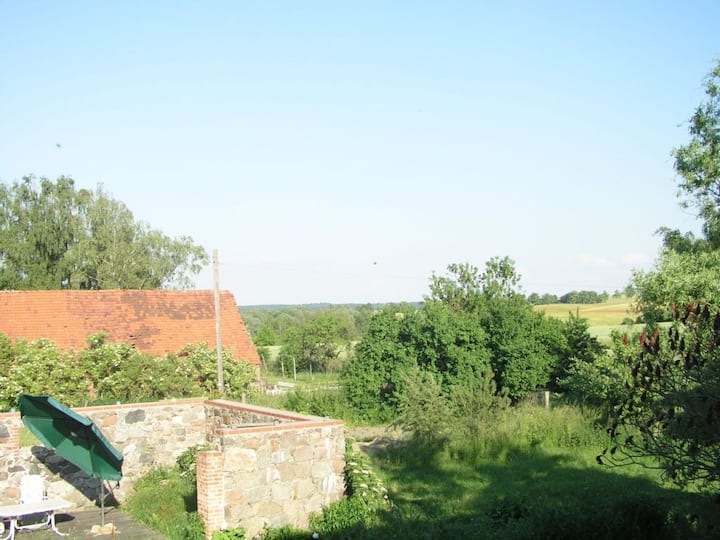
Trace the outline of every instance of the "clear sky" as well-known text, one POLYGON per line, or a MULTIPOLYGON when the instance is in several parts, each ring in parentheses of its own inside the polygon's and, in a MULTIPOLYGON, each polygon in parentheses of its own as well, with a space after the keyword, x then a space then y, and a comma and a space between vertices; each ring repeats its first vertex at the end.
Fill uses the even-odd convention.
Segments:
MULTIPOLYGON (((427 294, 430 276, 459 261, 482 267, 491 256, 509 256, 516 262, 524 292, 557 293, 583 289, 612 292, 627 285, 633 268, 650 268, 661 244, 654 232, 662 225, 697 230, 696 219, 678 206, 671 149, 688 141, 687 120, 703 98, 702 81, 720 55, 720 4, 717 0, 565 2, 393 1, 61 2, 0 0, 0 181, 11 182, 29 174, 51 177, 71 175, 80 187, 104 189, 131 209, 136 217, 170 236, 186 235, 220 257, 220 286, 233 292, 238 304, 417 301, 427 294)), ((196 288, 212 288, 212 267, 198 275, 196 288)))

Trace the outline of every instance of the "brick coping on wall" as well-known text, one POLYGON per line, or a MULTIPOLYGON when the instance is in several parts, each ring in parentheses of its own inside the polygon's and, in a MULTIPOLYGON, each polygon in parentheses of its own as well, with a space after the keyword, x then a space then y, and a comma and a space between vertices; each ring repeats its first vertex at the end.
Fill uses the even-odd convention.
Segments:
MULTIPOLYGON (((74 411, 86 411, 91 412, 114 411, 121 409, 133 409, 155 407, 164 407, 176 405, 195 404, 201 404, 210 400, 202 398, 192 398, 188 399, 172 399, 160 401, 146 402, 122 403, 92 406, 68 406, 74 411)), ((5 418, 19 417, 19 410, 13 409, 10 411, 0 413, 0 419, 5 418)))
MULTIPOLYGON (((160 401, 146 402, 122 403, 92 406, 71 406, 71 410, 92 412, 113 411, 128 409, 163 407, 191 404, 202 404, 217 407, 264 414, 293 422, 308 422, 307 426, 315 427, 320 424, 327 426, 344 425, 343 421, 328 418, 302 414, 289 411, 222 399, 188 398, 190 399, 172 399, 160 401)), ((5 412, 0 412, 0 419, 18 417, 20 413, 17 409, 5 412)), ((278 426, 266 426, 269 429, 288 426, 289 421, 278 426)), ((247 433, 249 428, 241 430, 247 433)), ((251 428, 265 430, 266 428, 251 428)))
POLYGON ((242 427, 237 428, 231 427, 222 427, 215 430, 218 435, 229 435, 246 434, 294 430, 299 427, 306 428, 344 426, 344 421, 331 419, 326 417, 320 417, 309 415, 305 415, 282 410, 224 400, 205 400, 205 405, 226 409, 231 409, 263 414, 277 418, 287 420, 287 422, 277 424, 277 425, 242 427))

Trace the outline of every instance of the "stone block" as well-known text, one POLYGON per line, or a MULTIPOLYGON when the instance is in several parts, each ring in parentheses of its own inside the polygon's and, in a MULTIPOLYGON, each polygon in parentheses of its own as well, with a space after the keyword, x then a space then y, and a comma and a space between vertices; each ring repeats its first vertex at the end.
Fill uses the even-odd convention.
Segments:
POLYGON ((280 438, 280 448, 285 451, 292 451, 296 446, 296 441, 297 437, 295 432, 291 431, 283 432, 280 438))
POLYGON ((246 437, 239 441, 239 444, 245 448, 252 449, 259 449, 262 445, 263 441, 261 437, 246 437))
POLYGON ((293 482, 293 497, 294 499, 302 501, 312 494, 315 489, 314 485, 311 479, 307 478, 302 479, 298 479, 293 482))
POLYGON ((315 460, 324 460, 329 458, 330 453, 326 447, 324 446, 316 446, 313 451, 313 456, 315 460))
POLYGON ((294 462, 299 463, 313 460, 313 449, 308 446, 301 446, 296 448, 292 455, 294 462))
POLYGON ((281 474, 277 467, 268 467, 265 469, 266 473, 266 478, 265 476, 266 483, 270 484, 281 480, 281 474))
POLYGON ((311 475, 313 479, 321 480, 333 473, 332 469, 329 463, 325 461, 315 462, 312 464, 311 475))
POLYGON ((276 502, 267 500, 269 501, 261 501, 257 506, 257 514, 262 517, 267 519, 268 517, 277 515, 283 511, 281 505, 276 502))
POLYGON ((271 486, 271 494, 272 500, 280 503, 289 500, 293 498, 294 491, 291 483, 276 483, 271 486))
POLYGON ((293 480, 296 476, 295 466, 291 463, 282 463, 275 466, 274 469, 278 471, 279 475, 279 481, 285 482, 293 480))
POLYGON ((140 422, 144 422, 146 417, 145 410, 143 409, 133 410, 128 412, 125 417, 125 424, 132 424, 140 422))
POLYGON ((293 469, 294 478, 310 478, 312 470, 312 462, 310 461, 303 462, 294 464, 293 469))
POLYGON ((236 471, 247 472, 255 469, 257 465, 257 455, 254 450, 242 448, 225 448, 225 461, 223 470, 228 471, 236 471))
POLYGON ((257 486, 251 487, 246 490, 246 499, 249 504, 257 503, 265 500, 269 498, 271 492, 270 490, 270 486, 266 485, 262 486, 257 486))
POLYGON ((322 479, 320 486, 320 492, 325 495, 329 495, 335 493, 336 488, 338 483, 337 478, 334 474, 331 474, 322 479))

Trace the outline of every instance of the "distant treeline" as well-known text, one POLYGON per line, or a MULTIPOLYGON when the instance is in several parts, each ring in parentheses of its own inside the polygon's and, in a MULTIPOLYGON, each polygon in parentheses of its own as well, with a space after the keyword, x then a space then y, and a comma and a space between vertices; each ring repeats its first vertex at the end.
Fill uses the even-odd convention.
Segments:
MULTIPOLYGON (((337 347, 359 340, 367 329, 371 316, 389 304, 375 303, 352 303, 346 304, 310 303, 297 305, 284 304, 248 305, 238 307, 256 346, 285 345, 285 346, 323 340, 332 342, 337 347)), ((583 290, 569 292, 560 296, 548 293, 541 295, 535 292, 526 296, 528 302, 534 305, 561 304, 586 304, 601 303, 608 300, 611 296, 606 292, 583 290)), ((423 302, 409 302, 396 305, 418 309, 422 307, 423 302)), ((612 296, 632 295, 633 291, 627 290, 614 292, 612 296)))
POLYGON ((606 292, 599 293, 595 291, 583 290, 581 291, 572 291, 560 296, 552 294, 545 294, 541 295, 534 293, 527 296, 528 301, 534 305, 561 304, 588 304, 601 303, 607 301, 611 296, 606 292))
MULTIPOLYGON (((534 305, 563 304, 588 304, 601 303, 609 300, 611 297, 605 290, 601 293, 589 290, 583 290, 579 291, 571 291, 561 296, 550 294, 545 294, 541 295, 534 293, 527 296, 528 301, 534 305)), ((626 297, 634 297, 636 294, 636 289, 631 283, 622 290, 616 290, 612 293, 612 298, 626 297)))

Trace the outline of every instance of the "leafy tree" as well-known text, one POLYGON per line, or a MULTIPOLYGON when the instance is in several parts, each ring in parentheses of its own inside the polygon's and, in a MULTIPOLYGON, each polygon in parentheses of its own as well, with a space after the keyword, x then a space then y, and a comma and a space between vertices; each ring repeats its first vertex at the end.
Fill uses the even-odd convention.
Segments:
POLYGON ((703 220, 703 239, 696 239, 690 234, 684 235, 677 231, 662 228, 667 246, 678 251, 716 249, 720 248, 720 60, 706 78, 704 84, 706 100, 697 107, 689 122, 690 142, 674 150, 675 169, 680 178, 679 190, 685 207, 694 207, 699 218, 703 220))
POLYGON ((635 271, 633 278, 639 292, 637 300, 638 308, 643 313, 643 321, 651 325, 671 319, 672 304, 685 305, 698 300, 709 301, 720 297, 720 250, 681 252, 666 250, 657 262, 653 271, 635 271))
POLYGON ((559 303, 574 304, 586 304, 601 303, 607 300, 609 296, 607 292, 597 293, 596 291, 582 290, 580 291, 572 291, 562 295, 559 299, 559 303))
POLYGON ((553 373, 561 361, 561 355, 567 351, 562 321, 548 317, 544 313, 535 311, 520 295, 512 298, 497 299, 488 303, 485 315, 484 327, 488 337, 488 347, 491 352, 491 364, 498 386, 515 400, 522 399, 537 389, 549 385, 553 373))
POLYGON ((190 277, 198 272, 207 261, 207 254, 203 248, 195 245, 189 237, 170 238, 140 222, 136 221, 128 208, 122 203, 111 198, 100 189, 93 191, 77 189, 72 178, 62 177, 54 182, 42 177, 38 182, 32 177, 27 177, 9 186, 0 183, 0 289, 95 289, 128 288, 137 289, 186 288, 191 285, 190 277))
POLYGON ((706 100, 698 106, 689 122, 690 142, 673 151, 675 169, 679 179, 679 196, 684 207, 694 208, 702 224, 702 237, 697 238, 690 232, 662 228, 658 231, 663 235, 665 248, 652 272, 636 272, 633 277, 633 284, 638 290, 638 306, 646 323, 652 324, 669 318, 671 305, 717 298, 718 278, 717 263, 720 250, 720 61, 706 78, 704 85, 706 100))
MULTIPOLYGON (((491 258, 483 272, 470 264, 450 264, 446 276, 432 276, 429 295, 418 311, 403 313, 385 310, 373 317, 369 331, 357 345, 355 358, 344 372, 350 402, 361 411, 392 411, 396 403, 401 374, 412 365, 436 375, 435 382, 441 385, 445 394, 450 395, 452 390, 489 373, 494 377, 495 389, 517 400, 550 383, 557 366, 566 366, 570 354, 568 343, 569 336, 580 341, 579 337, 566 330, 566 324, 536 311, 518 290, 519 277, 510 258, 491 258)), ((574 328, 578 335, 588 328, 574 328)))
POLYGON ((90 195, 86 190, 76 190, 71 179, 62 176, 54 183, 44 178, 36 186, 32 178, 26 177, 23 182, 8 186, 0 183, 0 289, 57 289, 68 285, 72 270, 66 262, 66 254, 76 241, 83 228, 83 221, 90 195))
POLYGON ((410 348, 408 328, 414 325, 414 320, 418 315, 415 309, 407 304, 386 306, 372 317, 367 333, 356 345, 354 358, 345 367, 342 375, 348 400, 361 417, 370 420, 384 420, 393 416, 395 404, 395 392, 401 371, 417 364, 410 348))
POLYGON ((569 387, 566 378, 571 374, 586 373, 589 366, 606 356, 605 349, 595 337, 590 334, 588 321, 570 312, 568 320, 563 323, 562 331, 565 337, 555 370, 551 378, 551 388, 558 391, 561 387, 560 381, 564 381, 565 388, 569 387))
POLYGON ((254 341, 255 345, 259 347, 264 346, 270 346, 275 345, 279 342, 278 337, 274 330, 268 325, 263 325, 260 329, 254 336, 254 341))
POLYGON ((690 304, 687 308, 674 310, 674 325, 663 335, 656 329, 652 335, 643 334, 640 341, 641 350, 629 359, 631 377, 627 397, 616 410, 610 431, 611 446, 597 459, 614 464, 633 462, 647 463, 648 457, 658 461, 668 477, 681 486, 696 482, 716 492, 720 486, 720 315, 716 307, 705 304, 690 304))
POLYGON ((334 367, 334 363, 338 358, 343 346, 348 340, 348 335, 346 323, 334 310, 316 311, 302 326, 293 328, 284 334, 282 352, 283 358, 295 359, 297 368, 302 370, 325 371, 334 367))

